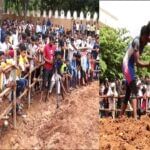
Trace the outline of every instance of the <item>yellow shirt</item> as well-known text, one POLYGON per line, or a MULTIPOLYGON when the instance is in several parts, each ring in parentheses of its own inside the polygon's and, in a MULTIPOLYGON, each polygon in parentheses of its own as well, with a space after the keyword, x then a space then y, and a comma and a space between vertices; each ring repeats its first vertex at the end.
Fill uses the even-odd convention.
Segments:
POLYGON ((25 64, 28 63, 28 60, 26 56, 24 57, 23 58, 20 54, 19 59, 19 65, 22 69, 22 71, 25 71, 25 64))
MULTIPOLYGON (((13 60, 11 58, 10 60, 8 59, 7 58, 6 62, 1 62, 0 68, 1 67, 3 69, 4 69, 13 64, 13 60)), ((0 91, 2 91, 4 87, 5 74, 1 73, 0 76, 0 91)))
MULTIPOLYGON (((15 63, 13 59, 6 59, 6 62, 2 62, 0 66, 3 70, 4 69, 11 65, 14 65, 15 63)), ((2 90, 4 85, 4 80, 5 76, 2 72, 0 75, 0 90, 2 90)), ((21 70, 18 70, 17 68, 16 73, 16 80, 18 80, 21 76, 21 70)), ((12 72, 11 71, 11 73, 12 73, 12 72)))
POLYGON ((62 74, 65 73, 65 69, 66 65, 64 62, 61 67, 61 72, 62 74))

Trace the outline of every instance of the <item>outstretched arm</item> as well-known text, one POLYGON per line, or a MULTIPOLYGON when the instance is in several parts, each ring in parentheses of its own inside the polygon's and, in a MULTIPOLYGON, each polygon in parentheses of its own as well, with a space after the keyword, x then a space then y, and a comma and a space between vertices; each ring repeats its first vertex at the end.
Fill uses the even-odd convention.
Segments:
POLYGON ((144 62, 140 60, 140 56, 139 51, 136 51, 135 54, 135 59, 137 66, 142 67, 150 67, 150 62, 144 62))

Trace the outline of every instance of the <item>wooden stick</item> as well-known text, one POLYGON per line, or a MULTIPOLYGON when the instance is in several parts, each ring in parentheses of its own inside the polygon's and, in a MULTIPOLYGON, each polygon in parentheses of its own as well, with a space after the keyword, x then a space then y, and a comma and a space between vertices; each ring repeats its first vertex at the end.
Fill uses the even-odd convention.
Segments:
MULTIPOLYGON (((99 98, 124 98, 126 96, 124 95, 116 96, 112 96, 102 95, 104 96, 99 96, 99 98)), ((142 96, 137 96, 139 97, 134 97, 138 99, 143 98, 143 96, 142 96)), ((150 96, 146 97, 149 98, 150 98, 150 96)), ((132 98, 132 97, 131 96, 131 98, 132 98)))
POLYGON ((35 70, 44 65, 44 63, 40 63, 40 64, 31 70, 31 72, 35 71, 35 70))
POLYGON ((33 80, 37 82, 40 82, 44 80, 40 78, 39 78, 34 78, 33 80))
POLYGON ((0 116, 0 120, 4 118, 5 114, 6 115, 12 110, 13 104, 12 103, 10 104, 9 105, 0 116))
POLYGON ((66 95, 67 93, 64 86, 62 81, 60 79, 60 83, 63 90, 66 95))
POLYGON ((22 78, 27 78, 31 73, 43 65, 45 63, 42 63, 40 64, 33 69, 22 78))
MULTIPOLYGON (((98 109, 101 111, 114 111, 114 109, 102 108, 98 109)), ((133 110, 126 109, 127 112, 132 112, 133 110)), ((115 109, 115 111, 121 111, 121 109, 115 109)))
MULTIPOLYGON (((30 87, 31 85, 31 72, 32 74, 31 65, 31 59, 30 61, 29 74, 28 84, 30 84, 28 86, 30 87)), ((30 108, 31 98, 31 87, 30 89, 29 87, 28 94, 28 108, 30 108)), ((31 49, 30 51, 30 57, 31 55, 31 49)))
POLYGON ((18 97, 19 101, 26 93, 27 95, 28 89, 25 89, 23 93, 18 97))
POLYGON ((22 78, 27 78, 29 75, 29 73, 28 73, 22 78))
MULTIPOLYGON (((15 86, 13 90, 13 118, 14 130, 16 127, 16 86, 15 86)), ((13 72, 13 80, 16 85, 16 70, 17 69, 14 69, 13 72)), ((14 50, 14 57, 15 65, 17 65, 17 57, 16 50, 14 50)))
POLYGON ((115 118, 116 107, 115 102, 115 98, 113 98, 113 109, 112 114, 114 120, 115 118))
POLYGON ((29 89, 30 89, 38 82, 37 81, 33 82, 31 85, 30 83, 29 89))
POLYGON ((6 94, 11 91, 11 88, 7 88, 2 92, 0 94, 0 98, 1 98, 6 94))

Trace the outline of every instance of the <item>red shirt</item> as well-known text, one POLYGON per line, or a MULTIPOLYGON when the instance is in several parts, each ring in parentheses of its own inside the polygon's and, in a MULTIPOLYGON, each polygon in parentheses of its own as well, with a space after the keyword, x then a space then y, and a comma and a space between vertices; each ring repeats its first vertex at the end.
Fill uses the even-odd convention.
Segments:
MULTIPOLYGON (((56 46, 54 45, 47 44, 46 46, 45 44, 44 50, 44 54, 45 58, 49 60, 53 60, 54 59, 54 55, 56 48, 56 46)), ((45 62, 44 67, 44 68, 50 70, 48 69, 52 69, 53 66, 54 65, 47 62, 45 62)))

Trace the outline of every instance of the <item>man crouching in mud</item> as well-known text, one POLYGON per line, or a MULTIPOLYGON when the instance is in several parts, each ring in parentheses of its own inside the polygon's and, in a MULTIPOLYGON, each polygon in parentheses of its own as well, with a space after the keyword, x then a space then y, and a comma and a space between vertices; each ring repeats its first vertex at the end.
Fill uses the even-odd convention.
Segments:
MULTIPOLYGON (((138 37, 134 38, 132 42, 129 46, 123 59, 123 73, 124 77, 126 80, 126 92, 124 100, 122 105, 120 117, 122 117, 123 116, 125 111, 127 107, 128 102, 130 98, 131 93, 132 95, 132 99, 133 115, 136 120, 137 118, 137 91, 138 91, 136 83, 135 66, 136 65, 140 67, 150 67, 150 62, 147 63, 141 62, 139 58, 148 42, 150 42, 150 21, 147 26, 145 25, 141 28, 140 37, 138 37)), ((138 113, 140 119, 140 110, 138 107, 138 113)))

